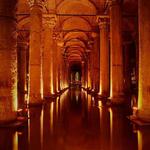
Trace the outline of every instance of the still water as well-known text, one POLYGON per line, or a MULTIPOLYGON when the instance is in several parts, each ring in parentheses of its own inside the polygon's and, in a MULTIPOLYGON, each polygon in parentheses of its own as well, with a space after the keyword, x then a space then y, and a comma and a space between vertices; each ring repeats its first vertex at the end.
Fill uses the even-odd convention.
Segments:
POLYGON ((0 128, 0 150, 150 150, 150 127, 142 128, 139 129, 126 118, 126 112, 124 107, 111 107, 107 106, 100 101, 96 100, 90 95, 89 95, 84 91, 80 89, 76 89, 72 88, 64 93, 59 97, 56 100, 47 102, 42 106, 38 107, 34 107, 29 109, 29 116, 30 118, 26 124, 22 127, 16 129, 12 128, 0 128))

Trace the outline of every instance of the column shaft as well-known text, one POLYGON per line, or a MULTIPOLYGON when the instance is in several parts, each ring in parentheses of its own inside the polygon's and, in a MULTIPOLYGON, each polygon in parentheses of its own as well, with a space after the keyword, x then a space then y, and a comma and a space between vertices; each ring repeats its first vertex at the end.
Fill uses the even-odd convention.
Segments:
POLYGON ((110 59, 110 63, 111 67, 110 74, 111 78, 110 85, 110 97, 112 98, 112 102, 117 103, 122 103, 123 99, 124 89, 123 86, 123 58, 122 45, 121 26, 121 10, 120 5, 117 1, 112 1, 110 8, 110 35, 111 49, 110 54, 111 52, 110 59))
POLYGON ((150 1, 144 0, 139 0, 139 38, 139 84, 138 91, 139 89, 138 100, 138 109, 139 109, 138 113, 138 117, 139 117, 145 120, 150 121, 150 105, 149 101, 150 97, 150 60, 150 53, 149 49, 150 41, 150 18, 149 20, 150 12, 150 1))
POLYGON ((0 3, 0 122, 15 120, 17 116, 16 117, 17 103, 17 43, 16 24, 16 20, 15 16, 16 12, 16 7, 17 1, 15 0, 10 1, 6 0, 1 0, 0 3))
POLYGON ((99 95, 106 97, 110 96, 109 95, 109 81, 110 83, 109 78, 109 46, 108 31, 108 25, 106 21, 105 22, 101 22, 100 25, 100 74, 99 95))
POLYGON ((43 87, 44 97, 50 97, 51 95, 52 93, 53 95, 53 83, 52 79, 53 81, 52 76, 52 46, 53 42, 52 37, 52 31, 53 33, 52 29, 47 26, 46 25, 44 32, 44 38, 43 36, 44 42, 43 57, 43 87))
POLYGON ((27 91, 27 54, 28 46, 26 42, 19 42, 18 45, 18 108, 23 108, 23 107, 25 103, 27 91))
POLYGON ((30 85, 29 102, 34 104, 37 103, 41 103, 42 95, 42 88, 41 84, 42 78, 42 55, 41 42, 41 38, 42 20, 42 8, 41 6, 37 4, 33 4, 31 8, 30 9, 30 45, 30 52, 29 57, 30 55, 29 63, 30 85))

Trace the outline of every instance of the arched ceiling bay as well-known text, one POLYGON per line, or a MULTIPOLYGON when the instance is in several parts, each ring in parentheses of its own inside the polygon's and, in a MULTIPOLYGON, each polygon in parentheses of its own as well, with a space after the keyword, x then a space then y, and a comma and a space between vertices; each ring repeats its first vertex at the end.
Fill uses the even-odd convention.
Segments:
POLYGON ((80 17, 76 16, 72 17, 70 17, 65 20, 62 25, 62 30, 66 30, 64 31, 69 30, 67 31, 73 30, 88 31, 92 30, 91 29, 91 26, 89 22, 86 20, 80 17))
POLYGON ((96 15, 97 13, 96 7, 94 5, 94 3, 93 3, 88 0, 65 0, 61 2, 57 7, 57 13, 60 14, 72 14, 77 15, 75 14, 88 15, 96 15))

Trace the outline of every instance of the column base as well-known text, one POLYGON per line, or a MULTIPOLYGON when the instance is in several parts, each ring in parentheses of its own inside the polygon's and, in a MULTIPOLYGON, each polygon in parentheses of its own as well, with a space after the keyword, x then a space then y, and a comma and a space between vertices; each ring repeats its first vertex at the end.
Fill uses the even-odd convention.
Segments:
POLYGON ((124 104, 125 100, 124 96, 119 96, 117 97, 108 97, 108 99, 110 99, 112 104, 119 105, 124 104))
POLYGON ((130 115, 132 116, 128 116, 127 118, 134 123, 139 126, 150 126, 150 122, 145 121, 138 117, 138 116, 130 115))
POLYGON ((32 102, 31 103, 29 99, 29 101, 28 106, 31 107, 41 106, 43 104, 43 100, 39 100, 32 102))
POLYGON ((138 110, 137 113, 137 118, 139 118, 139 119, 144 121, 145 122, 149 122, 150 124, 150 109, 149 108, 145 108, 141 110, 138 110))
POLYGON ((44 96, 44 99, 47 100, 52 99, 57 97, 57 94, 51 94, 48 96, 44 96))
POLYGON ((102 99, 107 99, 109 97, 108 94, 99 94, 98 92, 97 97, 97 98, 102 99))
POLYGON ((8 112, 4 113, 6 114, 0 115, 0 126, 3 125, 8 124, 15 121, 16 119, 17 121, 17 112, 11 112, 7 113, 8 112))

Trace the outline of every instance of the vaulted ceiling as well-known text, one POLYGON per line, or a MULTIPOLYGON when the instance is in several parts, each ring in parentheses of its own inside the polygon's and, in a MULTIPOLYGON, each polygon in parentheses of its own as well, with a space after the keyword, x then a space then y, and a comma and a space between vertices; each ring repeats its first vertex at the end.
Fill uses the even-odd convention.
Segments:
MULTIPOLYGON (((108 1, 110 0, 43 0, 44 2, 44 8, 43 13, 46 14, 55 14, 57 18, 56 26, 54 32, 55 32, 61 35, 62 40, 64 44, 63 46, 64 46, 63 52, 70 64, 71 63, 76 63, 74 62, 80 63, 86 60, 86 54, 90 51, 92 51, 92 46, 91 42, 94 38, 93 33, 98 32, 97 16, 100 15, 109 15, 108 6, 108 1)), ((123 21, 124 21, 123 25, 123 29, 125 33, 130 32, 131 36, 135 36, 136 32, 135 28, 137 19, 137 0, 120 0, 122 4, 123 16, 124 16, 123 21)), ((19 0, 17 16, 18 21, 18 25, 19 39, 28 41, 29 39, 28 34, 29 36, 30 22, 30 13, 29 9, 28 0, 19 0)), ((122 34, 126 37, 124 38, 125 40, 127 35, 122 34)))

